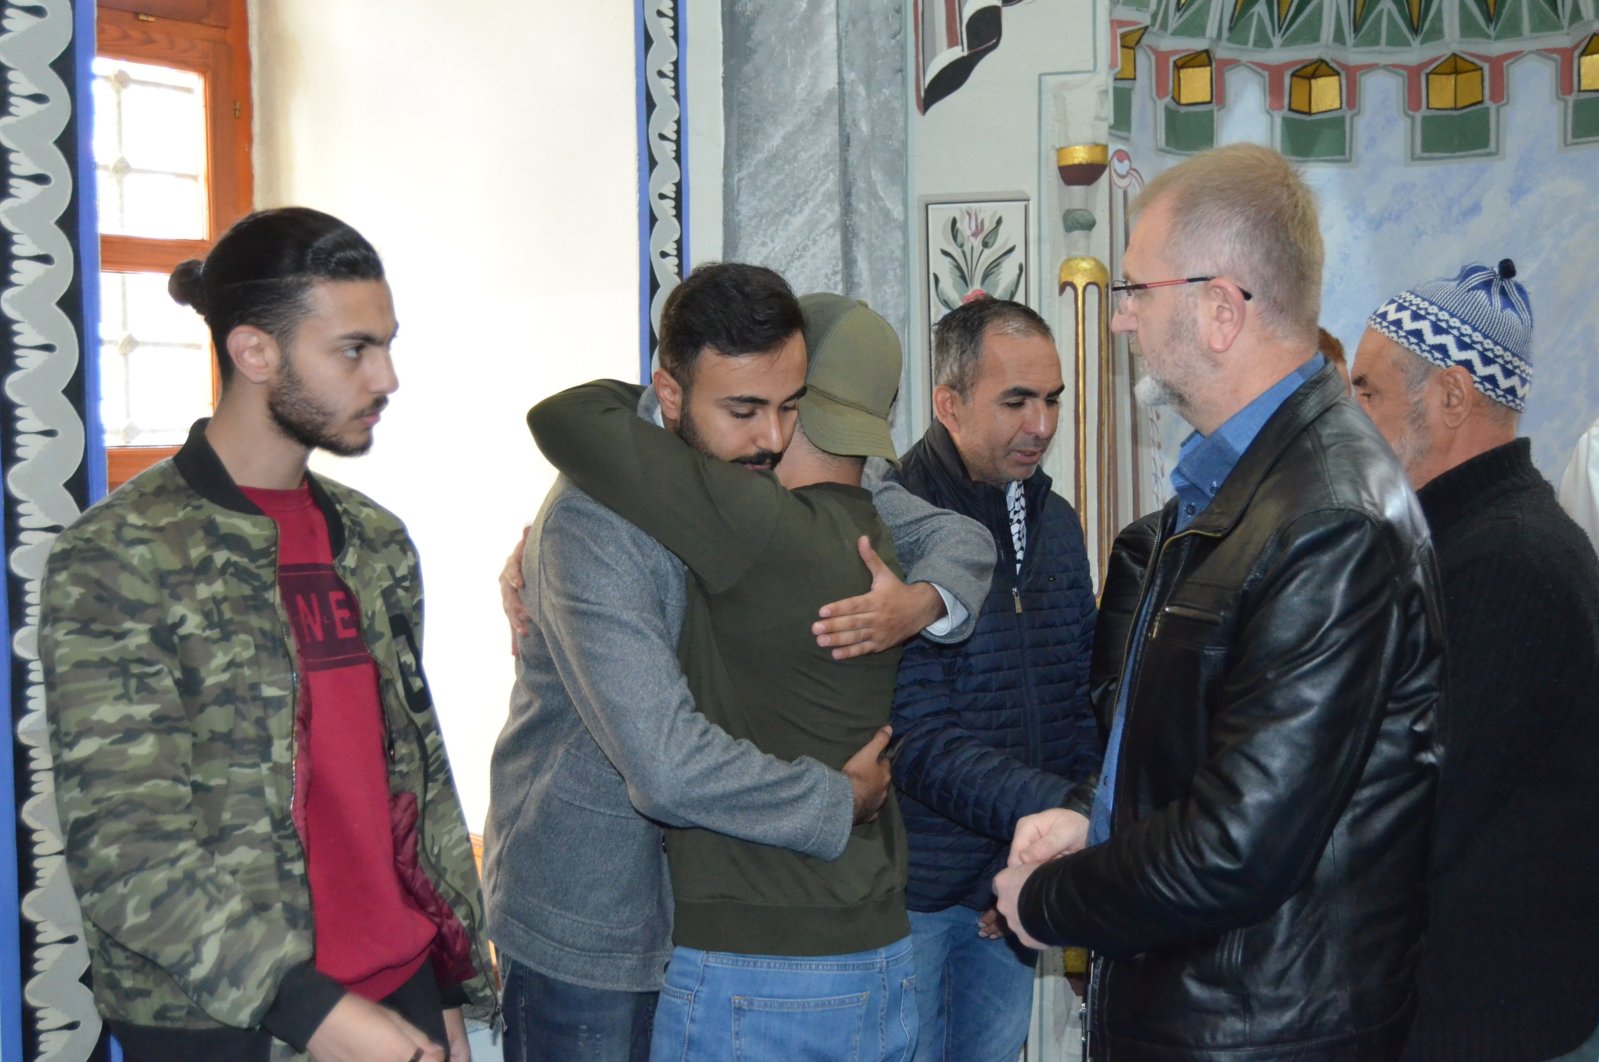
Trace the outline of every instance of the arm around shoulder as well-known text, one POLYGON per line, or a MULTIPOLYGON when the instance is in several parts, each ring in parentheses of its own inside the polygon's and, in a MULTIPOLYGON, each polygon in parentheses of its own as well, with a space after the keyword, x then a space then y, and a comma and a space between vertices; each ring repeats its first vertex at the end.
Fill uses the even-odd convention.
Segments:
POLYGON ((551 463, 590 497, 617 513, 671 550, 714 592, 730 587, 754 563, 778 524, 788 494, 773 478, 702 454, 673 434, 637 416, 636 407, 642 388, 613 381, 597 381, 564 391, 536 405, 527 416, 537 446, 551 463))
POLYGON ((697 711, 676 655, 676 623, 667 609, 681 609, 680 599, 666 600, 667 587, 681 586, 681 573, 669 557, 637 529, 575 492, 550 509, 540 529, 532 574, 538 585, 533 601, 557 671, 588 731, 623 777, 638 811, 668 825, 699 827, 824 858, 837 858, 848 839, 855 805, 850 783, 844 775, 813 760, 782 761, 726 733, 697 711))
POLYGON ((862 481, 872 492, 875 506, 894 536, 896 550, 908 583, 929 582, 950 595, 965 610, 958 625, 943 634, 927 636, 937 642, 956 643, 970 636, 990 587, 997 554, 991 535, 978 521, 930 504, 909 491, 874 461, 867 464, 870 474, 862 481))

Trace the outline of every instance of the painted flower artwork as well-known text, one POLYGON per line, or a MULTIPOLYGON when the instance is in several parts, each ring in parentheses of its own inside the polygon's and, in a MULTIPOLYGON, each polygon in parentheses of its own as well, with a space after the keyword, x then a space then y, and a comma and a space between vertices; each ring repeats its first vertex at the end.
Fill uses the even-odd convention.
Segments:
POLYGON ((985 296, 1001 299, 1014 299, 1022 287, 1024 267, 1016 241, 1019 234, 1005 228, 1005 219, 1000 210, 980 207, 964 207, 950 216, 947 224, 939 230, 938 257, 930 264, 934 319, 974 298, 985 296))

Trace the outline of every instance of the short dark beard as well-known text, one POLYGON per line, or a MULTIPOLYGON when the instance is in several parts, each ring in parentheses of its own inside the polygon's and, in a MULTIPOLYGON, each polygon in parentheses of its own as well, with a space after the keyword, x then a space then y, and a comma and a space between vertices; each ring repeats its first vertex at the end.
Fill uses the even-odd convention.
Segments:
MULTIPOLYGON (((292 359, 284 357, 277 380, 268 395, 268 410, 274 424, 283 435, 308 449, 322 449, 339 456, 349 457, 362 455, 370 449, 373 439, 369 436, 364 443, 353 444, 342 440, 331 430, 335 415, 315 400, 310 394, 293 366, 292 359)), ((379 396, 370 412, 379 412, 387 403, 387 398, 379 396)))
MULTIPOLYGON (((708 447, 693 421, 690 411, 690 390, 684 386, 682 393, 681 408, 676 431, 682 440, 700 453, 713 458, 717 456, 708 447)), ((752 453, 729 459, 729 463, 734 463, 758 470, 773 470, 782 459, 783 453, 760 450, 752 453)))

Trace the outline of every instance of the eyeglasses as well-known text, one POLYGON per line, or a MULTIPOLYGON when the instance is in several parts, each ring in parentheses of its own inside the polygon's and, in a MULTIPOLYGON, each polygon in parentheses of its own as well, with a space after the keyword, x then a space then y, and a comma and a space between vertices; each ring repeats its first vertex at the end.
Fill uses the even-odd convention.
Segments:
MULTIPOLYGON (((1130 304, 1132 296, 1136 293, 1156 288, 1185 285, 1222 279, 1216 276, 1207 275, 1143 283, 1117 282, 1110 285, 1110 290, 1117 299, 1119 309, 1126 310, 1130 304)), ((1252 293, 1239 285, 1239 290, 1246 302, 1252 299, 1252 293)))

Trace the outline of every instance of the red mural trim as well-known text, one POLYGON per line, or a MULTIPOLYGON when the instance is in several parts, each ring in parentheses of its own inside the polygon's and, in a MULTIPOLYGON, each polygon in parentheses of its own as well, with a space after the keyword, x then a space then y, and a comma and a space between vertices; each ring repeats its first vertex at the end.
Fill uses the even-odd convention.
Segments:
POLYGON ((1342 72, 1345 90, 1346 109, 1351 112, 1358 110, 1360 75, 1368 70, 1385 68, 1385 64, 1377 63, 1360 64, 1333 62, 1332 64, 1342 72))
POLYGON ((1526 53, 1521 51, 1491 55, 1472 53, 1463 53, 1470 58, 1483 64, 1488 70, 1488 101, 1495 105, 1503 105, 1507 97, 1507 79, 1506 68, 1508 63, 1526 53))
POLYGON ((1253 60, 1249 65, 1265 74, 1267 85, 1268 107, 1272 113, 1281 113, 1286 109, 1288 100, 1287 82, 1290 72, 1306 64, 1306 60, 1275 63, 1265 63, 1253 60))
POLYGON ((1576 45, 1567 48, 1550 48, 1540 49, 1541 53, 1554 57, 1557 62, 1557 80, 1559 94, 1563 97, 1572 97, 1576 90, 1576 45))

